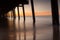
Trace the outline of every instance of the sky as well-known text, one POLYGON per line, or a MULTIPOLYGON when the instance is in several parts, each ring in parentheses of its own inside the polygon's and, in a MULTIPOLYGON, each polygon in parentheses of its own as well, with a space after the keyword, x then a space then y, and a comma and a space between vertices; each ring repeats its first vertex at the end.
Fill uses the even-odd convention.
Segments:
MULTIPOLYGON (((51 16, 52 15, 51 12, 51 5, 50 1, 52 0, 33 0, 34 2, 34 4, 35 16, 51 16)), ((25 11, 25 15, 28 16, 32 16, 31 5, 30 0, 28 0, 29 2, 29 4, 28 5, 24 5, 25 11)), ((19 7, 20 15, 21 16, 23 16, 23 12, 22 7, 19 7)), ((17 12, 17 8, 14 10, 16 11, 16 15, 18 15, 17 12)), ((58 0, 58 4, 60 4, 60 0, 58 0)), ((58 5, 59 7, 59 11, 60 9, 60 5, 58 5)))

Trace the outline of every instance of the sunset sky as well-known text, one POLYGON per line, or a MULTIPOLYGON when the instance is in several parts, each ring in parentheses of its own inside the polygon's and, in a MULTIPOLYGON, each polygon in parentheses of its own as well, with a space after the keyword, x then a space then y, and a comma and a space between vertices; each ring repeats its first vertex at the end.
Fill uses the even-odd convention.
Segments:
MULTIPOLYGON (((35 16, 51 16, 51 5, 50 0, 34 0, 34 6, 35 12, 35 16)), ((25 15, 28 16, 32 16, 31 7, 31 5, 30 0, 29 0, 29 4, 24 6, 25 10, 25 15)), ((22 7, 19 7, 20 12, 20 16, 24 16, 23 15, 22 7)), ((16 16, 18 12, 17 13, 17 8, 15 10, 16 12, 16 16)), ((59 3, 57 4, 60 4, 60 0, 59 2, 58 0, 59 3)), ((60 5, 59 6, 59 11, 60 9, 60 5)))

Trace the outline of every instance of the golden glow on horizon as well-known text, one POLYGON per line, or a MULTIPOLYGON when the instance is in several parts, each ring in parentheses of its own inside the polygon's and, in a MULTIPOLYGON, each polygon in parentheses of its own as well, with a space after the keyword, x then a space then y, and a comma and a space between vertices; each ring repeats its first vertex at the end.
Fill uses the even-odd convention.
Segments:
MULTIPOLYGON (((49 11, 41 11, 39 12, 35 12, 35 16, 50 16, 51 14, 51 12, 49 11)), ((30 11, 26 11, 25 14, 25 16, 32 16, 32 12, 30 11)), ((23 12, 21 7, 19 7, 19 10, 20 16, 23 16, 23 12)), ((18 13, 17 8, 16 6, 15 11, 16 16, 18 16, 18 13)), ((8 12, 8 16, 11 16, 11 14, 14 15, 10 12, 12 11, 8 12)))

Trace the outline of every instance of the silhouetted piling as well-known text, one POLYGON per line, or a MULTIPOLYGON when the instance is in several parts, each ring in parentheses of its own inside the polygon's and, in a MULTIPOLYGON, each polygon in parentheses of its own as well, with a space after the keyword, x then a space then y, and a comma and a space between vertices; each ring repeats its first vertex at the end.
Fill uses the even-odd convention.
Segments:
POLYGON ((17 8, 18 14, 18 18, 20 19, 19 9, 19 5, 17 8))
POLYGON ((25 15, 24 4, 22 4, 23 12, 24 22, 25 20, 25 15))
POLYGON ((6 17, 7 17, 7 14, 3 15, 6 17))
POLYGON ((53 24, 54 25, 59 25, 59 19, 58 8, 58 1, 56 0, 51 0, 51 2, 52 12, 53 24))
POLYGON ((15 11, 15 7, 13 10, 13 17, 16 18, 15 11))
POLYGON ((33 20, 35 23, 35 16, 34 9, 34 5, 33 0, 31 0, 31 4, 32 12, 33 20))
POLYGON ((11 17, 12 19, 12 14, 13 14, 11 10, 11 17))
POLYGON ((52 12, 52 16, 53 28, 53 40, 59 40, 59 19, 58 8, 58 0, 51 0, 51 4, 52 12))

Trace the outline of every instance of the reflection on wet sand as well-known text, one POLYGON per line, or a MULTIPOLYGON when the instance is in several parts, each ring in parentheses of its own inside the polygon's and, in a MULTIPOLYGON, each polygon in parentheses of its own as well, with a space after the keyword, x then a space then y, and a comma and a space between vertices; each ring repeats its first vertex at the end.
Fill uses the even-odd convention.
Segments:
POLYGON ((8 34, 8 20, 6 18, 2 19, 4 18, 0 18, 0 40, 8 40, 9 39, 8 34))
POLYGON ((9 33, 8 31, 9 36, 9 40, 16 40, 16 32, 15 23, 15 19, 12 20, 11 18, 12 22, 13 23, 8 22, 11 24, 8 24, 12 26, 9 26, 9 31, 8 29, 9 33))
POLYGON ((59 40, 59 25, 53 25, 53 40, 59 40))
POLYGON ((25 21, 24 22, 24 40, 26 40, 26 32, 25 21))
POLYGON ((50 27, 45 27, 45 28, 44 27, 39 28, 40 26, 38 24, 36 25, 36 22, 33 22, 32 24, 27 23, 24 21, 22 22, 20 21, 20 19, 16 18, 15 20, 14 18, 9 19, 5 18, 0 20, 1 23, 0 23, 0 40, 59 40, 59 31, 58 31, 58 26, 55 25, 55 26, 53 26, 53 30, 52 31, 53 31, 53 39, 52 39, 52 34, 50 34, 52 32, 50 31, 51 29, 50 27), (30 25, 28 26, 28 24, 30 25), (50 38, 51 35, 51 38, 50 38), (38 25, 38 26, 37 25, 38 25), (39 27, 38 26, 39 26, 39 27), (49 34, 50 34, 50 35, 49 34))
POLYGON ((36 40, 36 31, 35 22, 33 22, 33 40, 36 40))

